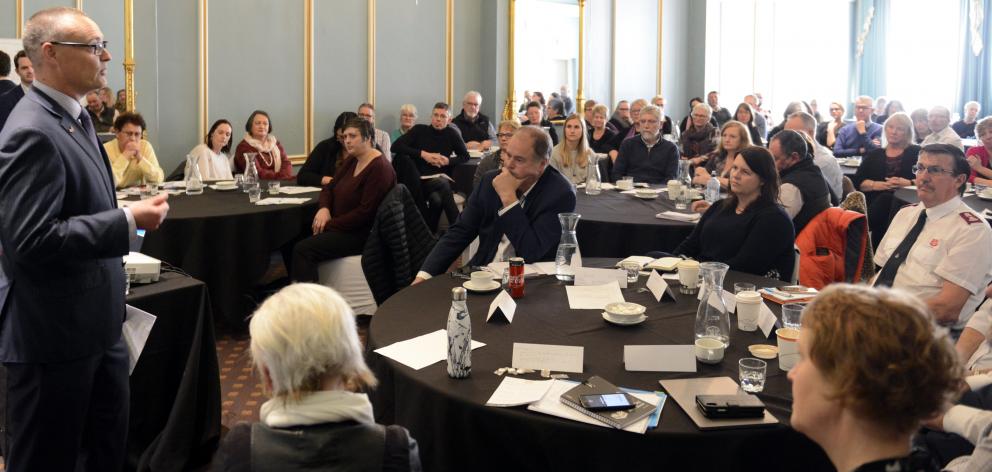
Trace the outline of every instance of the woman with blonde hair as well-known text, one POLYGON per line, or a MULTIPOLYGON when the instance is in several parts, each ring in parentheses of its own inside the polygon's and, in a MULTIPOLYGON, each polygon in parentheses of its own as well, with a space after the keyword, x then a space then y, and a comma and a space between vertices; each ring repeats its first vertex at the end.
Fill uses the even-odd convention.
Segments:
POLYGON ((709 154, 704 166, 696 166, 693 184, 698 185, 706 185, 712 177, 712 173, 716 171, 721 187, 725 189, 729 188, 729 178, 734 159, 739 151, 754 145, 747 127, 744 123, 734 120, 730 120, 721 127, 721 137, 715 150, 709 154))
POLYGON ((390 134, 391 142, 394 142, 413 127, 416 123, 417 117, 417 108, 412 104, 405 104, 400 107, 400 126, 390 134))
POLYGON ((911 452, 911 438, 925 420, 941 412, 955 396, 961 384, 963 372, 946 332, 937 328, 927 306, 911 294, 895 289, 881 289, 860 285, 836 284, 824 289, 804 311, 798 338, 799 360, 788 376, 792 383, 792 427, 820 445, 838 471, 924 471, 937 470, 928 457, 911 452))
POLYGON ((564 138, 553 148, 550 163, 552 167, 556 169, 571 182, 576 185, 586 181, 588 158, 593 152, 589 147, 583 117, 577 114, 572 114, 566 118, 563 128, 564 138))
POLYGON ((508 158, 506 154, 506 147, 514 132, 521 127, 521 123, 516 118, 501 121, 497 128, 497 138, 499 147, 486 151, 479 163, 473 178, 473 191, 478 185, 483 175, 487 172, 500 169, 508 158))
POLYGON ((352 311, 342 297, 332 289, 314 284, 292 284, 268 298, 253 314, 249 325, 251 355, 264 391, 271 399, 261 405, 259 424, 238 423, 225 437, 214 460, 214 471, 255 470, 380 470, 421 470, 416 441, 400 426, 382 426, 375 423, 371 403, 364 392, 376 386, 377 380, 365 363, 352 311))

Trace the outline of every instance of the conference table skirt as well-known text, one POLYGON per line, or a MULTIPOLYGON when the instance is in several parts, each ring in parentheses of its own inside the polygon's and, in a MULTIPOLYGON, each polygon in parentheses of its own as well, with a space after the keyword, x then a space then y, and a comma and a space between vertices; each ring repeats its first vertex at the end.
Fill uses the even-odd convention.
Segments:
MULTIPOLYGON (((766 388, 759 396, 782 424, 775 427, 701 432, 671 398, 665 404, 658 428, 641 435, 570 421, 529 411, 523 407, 507 408, 486 407, 485 402, 503 379, 492 371, 510 365, 513 342, 584 346, 584 376, 599 375, 620 386, 650 390, 660 390, 659 379, 725 376, 738 380, 737 360, 745 356, 747 344, 776 341, 734 329, 725 361, 714 366, 700 364, 696 373, 625 372, 622 361, 623 345, 668 344, 692 344, 696 303, 695 296, 680 296, 678 301, 655 302, 648 293, 635 292, 644 285, 644 277, 631 289, 623 290, 625 299, 648 306, 648 320, 638 326, 620 327, 605 323, 597 310, 569 310, 564 288, 553 276, 526 279, 526 296, 519 300, 513 323, 484 321, 494 294, 469 294, 468 307, 472 317, 473 338, 488 345, 472 352, 473 372, 468 380, 449 379, 444 360, 417 371, 371 352, 380 347, 444 328, 450 302, 450 289, 462 281, 444 275, 399 292, 382 305, 369 326, 368 359, 381 384, 372 394, 378 422, 407 426, 420 445, 425 470, 618 470, 628 467, 683 468, 697 470, 832 470, 824 454, 816 445, 787 426, 791 409, 791 386, 776 361, 769 361, 766 388)), ((725 285, 747 280, 762 285, 781 285, 776 281, 731 272, 725 285)), ((587 260, 587 265, 602 265, 602 260, 587 260)), ((540 379, 536 373, 522 378, 540 379)))

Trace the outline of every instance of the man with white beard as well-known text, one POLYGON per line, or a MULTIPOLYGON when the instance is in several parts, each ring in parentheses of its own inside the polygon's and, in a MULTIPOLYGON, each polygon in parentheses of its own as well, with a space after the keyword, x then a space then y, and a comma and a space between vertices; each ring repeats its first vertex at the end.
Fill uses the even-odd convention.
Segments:
POLYGON ((648 105, 641 109, 638 117, 639 125, 639 135, 625 140, 620 146, 618 156, 614 164, 612 178, 616 180, 625 176, 633 176, 635 181, 653 184, 662 184, 671 179, 676 178, 680 156, 677 146, 670 142, 660 139, 661 118, 662 114, 660 109, 653 105, 648 105))

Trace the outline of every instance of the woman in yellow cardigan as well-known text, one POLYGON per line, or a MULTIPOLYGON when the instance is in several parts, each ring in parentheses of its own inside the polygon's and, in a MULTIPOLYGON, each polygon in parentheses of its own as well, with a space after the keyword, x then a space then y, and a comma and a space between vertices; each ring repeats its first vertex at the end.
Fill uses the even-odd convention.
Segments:
POLYGON ((108 154, 117 188, 121 188, 148 183, 161 183, 164 179, 164 173, 158 162, 154 151, 150 143, 142 138, 142 133, 146 126, 144 119, 139 113, 127 112, 118 116, 114 122, 114 129, 116 133, 116 138, 104 144, 105 149, 108 154))

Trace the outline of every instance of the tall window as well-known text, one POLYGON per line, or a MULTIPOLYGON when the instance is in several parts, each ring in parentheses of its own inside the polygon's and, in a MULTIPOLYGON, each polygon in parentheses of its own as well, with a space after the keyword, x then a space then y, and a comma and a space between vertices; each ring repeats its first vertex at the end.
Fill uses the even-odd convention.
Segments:
POLYGON ((931 0, 900 0, 891 2, 888 26, 886 59, 887 71, 886 93, 889 98, 901 100, 907 111, 917 108, 929 108, 935 105, 953 106, 961 68, 961 21, 960 2, 953 1, 935 2, 931 0))
POLYGON ((721 90, 723 106, 732 108, 751 92, 761 92, 765 100, 765 108, 772 109, 776 124, 780 119, 778 114, 791 101, 816 99, 823 111, 831 100, 846 101, 849 61, 851 0, 711 0, 707 6, 705 90, 721 90))
POLYGON ((542 0, 520 0, 516 2, 514 81, 518 90, 541 91, 547 100, 565 84, 574 98, 577 82, 578 32, 578 1, 542 0))

